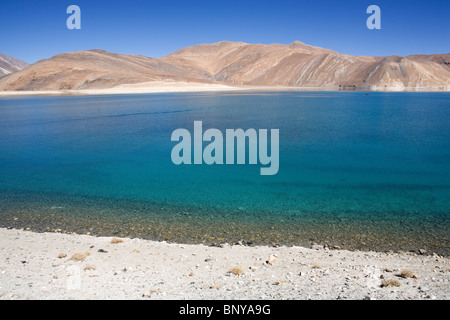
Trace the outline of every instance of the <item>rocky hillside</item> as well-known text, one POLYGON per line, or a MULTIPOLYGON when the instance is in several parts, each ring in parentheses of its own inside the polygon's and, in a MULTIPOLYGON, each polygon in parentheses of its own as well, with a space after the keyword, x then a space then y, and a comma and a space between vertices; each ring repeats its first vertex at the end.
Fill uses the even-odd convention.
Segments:
POLYGON ((181 49, 165 57, 157 59, 142 56, 117 54, 101 50, 93 50, 59 54, 49 59, 42 60, 22 70, 0 78, 0 90, 48 90, 112 88, 120 85, 146 83, 163 80, 206 83, 217 83, 233 85, 278 86, 321 88, 333 90, 362 89, 383 89, 392 90, 408 88, 450 90, 450 54, 421 55, 378 57, 361 57, 342 54, 330 50, 312 46, 296 41, 289 45, 275 44, 268 45, 221 41, 213 44, 203 44, 181 49))

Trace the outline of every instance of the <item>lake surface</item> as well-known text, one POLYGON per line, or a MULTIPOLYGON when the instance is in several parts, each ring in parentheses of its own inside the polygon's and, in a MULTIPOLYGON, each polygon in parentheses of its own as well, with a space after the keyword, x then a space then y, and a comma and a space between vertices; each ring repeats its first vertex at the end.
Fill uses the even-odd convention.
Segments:
POLYGON ((29 228, 40 231, 55 229, 101 235, 114 235, 193 243, 217 244, 242 240, 249 244, 271 244, 306 245, 317 243, 352 249, 401 250, 425 250, 445 254, 450 253, 450 93, 287 92, 229 92, 225 93, 191 93, 103 96, 29 97, 0 98, 0 226, 29 228), (196 120, 203 122, 203 129, 216 128, 225 133, 225 129, 279 129, 280 164, 278 174, 271 176, 260 176, 261 165, 174 165, 171 160, 171 150, 177 143, 170 140, 174 129, 185 128, 192 132, 196 120))

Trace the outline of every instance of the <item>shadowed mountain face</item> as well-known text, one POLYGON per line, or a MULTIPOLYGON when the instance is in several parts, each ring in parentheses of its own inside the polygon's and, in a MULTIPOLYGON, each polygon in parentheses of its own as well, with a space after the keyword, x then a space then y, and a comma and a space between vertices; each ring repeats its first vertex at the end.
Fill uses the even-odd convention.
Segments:
POLYGON ((392 89, 415 88, 433 88, 450 90, 450 54, 421 55, 378 57, 360 57, 340 54, 331 50, 310 46, 297 41, 289 45, 276 44, 266 45, 224 41, 212 44, 203 44, 185 48, 159 59, 148 58, 143 56, 116 54, 100 50, 94 50, 60 54, 48 59, 39 61, 23 70, 9 75, 0 79, 0 90, 49 90, 110 88, 125 84, 135 84, 154 81, 176 81, 241 85, 306 87, 330 89, 352 89, 356 88, 369 89, 385 88, 392 89))
POLYGON ((9 56, 0 53, 0 77, 23 69, 24 68, 29 65, 29 64, 25 62, 9 56))

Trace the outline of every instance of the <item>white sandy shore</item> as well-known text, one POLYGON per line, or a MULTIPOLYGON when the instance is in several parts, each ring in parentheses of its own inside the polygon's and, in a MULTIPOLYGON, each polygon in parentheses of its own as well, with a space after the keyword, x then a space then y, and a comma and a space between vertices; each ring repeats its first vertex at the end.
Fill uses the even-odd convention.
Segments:
POLYGON ((43 95, 103 95, 126 94, 160 93, 171 92, 198 92, 221 91, 225 91, 240 90, 241 88, 226 85, 216 84, 197 83, 187 82, 155 81, 154 82, 122 85, 113 88, 105 89, 68 90, 52 90, 30 91, 0 91, 0 96, 15 96, 20 95, 20 96, 43 95))
POLYGON ((428 299, 450 299, 450 262, 448 258, 435 255, 419 255, 408 253, 352 252, 341 250, 315 250, 298 247, 254 247, 238 246, 209 247, 201 245, 172 244, 138 239, 125 239, 120 243, 111 243, 112 238, 52 233, 38 233, 0 228, 0 299, 207 299, 428 299), (380 287, 383 280, 396 280, 400 286, 380 287), (415 277, 402 278, 398 276, 403 269, 409 269, 415 277), (228 271, 236 266, 243 272, 238 276, 228 271), (78 255, 85 260, 75 260, 78 255))
MULTIPOLYGON (((109 95, 132 94, 160 93, 191 92, 212 92, 235 91, 242 91, 246 90, 255 91, 339 91, 339 88, 291 87, 277 86, 273 87, 261 86, 234 86, 222 84, 217 84, 171 81, 151 81, 151 82, 132 84, 125 84, 113 88, 105 89, 55 90, 25 91, 0 91, 0 97, 17 96, 38 96, 61 95, 109 95)), ((403 91, 410 92, 449 92, 450 88, 397 88, 393 87, 385 88, 374 88, 366 90, 369 91, 376 91, 399 92, 403 91)))

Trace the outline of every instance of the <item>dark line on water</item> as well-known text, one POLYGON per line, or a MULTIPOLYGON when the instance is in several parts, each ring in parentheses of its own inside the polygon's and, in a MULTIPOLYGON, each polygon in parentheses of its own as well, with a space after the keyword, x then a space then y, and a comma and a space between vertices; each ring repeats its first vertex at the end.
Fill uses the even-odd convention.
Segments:
POLYGON ((91 117, 72 119, 59 120, 44 122, 39 122, 42 124, 57 123, 72 122, 94 120, 109 118, 116 118, 134 116, 149 115, 170 114, 188 112, 194 111, 191 109, 187 109, 185 110, 163 111, 151 112, 147 112, 133 113, 125 114, 107 115, 103 116, 91 117))

